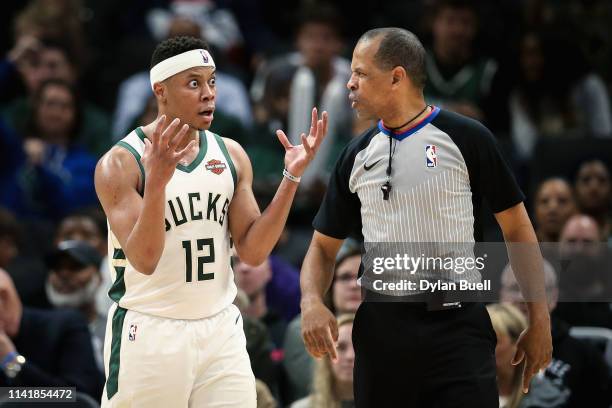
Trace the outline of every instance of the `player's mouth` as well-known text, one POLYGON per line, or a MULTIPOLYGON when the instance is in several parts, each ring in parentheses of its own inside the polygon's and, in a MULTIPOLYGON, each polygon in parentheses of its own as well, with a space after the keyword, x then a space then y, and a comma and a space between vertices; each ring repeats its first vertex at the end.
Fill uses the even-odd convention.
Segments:
POLYGON ((212 121, 213 117, 214 110, 214 106, 213 108, 208 108, 200 111, 198 114, 200 117, 207 121, 212 121))

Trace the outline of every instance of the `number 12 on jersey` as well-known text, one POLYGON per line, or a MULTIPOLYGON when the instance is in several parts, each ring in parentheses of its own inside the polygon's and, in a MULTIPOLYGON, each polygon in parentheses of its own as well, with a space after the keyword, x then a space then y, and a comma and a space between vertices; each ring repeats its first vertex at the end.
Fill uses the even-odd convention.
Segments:
MULTIPOLYGON (((197 239, 196 242, 197 252, 203 251, 204 247, 208 247, 208 255, 202 256, 198 256, 197 260, 198 266, 198 272, 197 281, 214 280, 214 273, 204 273, 204 264, 209 263, 215 263, 215 258, 214 243, 213 238, 207 238, 205 239, 197 239)), ((182 245, 185 251, 186 260, 185 264, 186 278, 186 282, 192 282, 192 245, 190 240, 182 241, 182 245)))

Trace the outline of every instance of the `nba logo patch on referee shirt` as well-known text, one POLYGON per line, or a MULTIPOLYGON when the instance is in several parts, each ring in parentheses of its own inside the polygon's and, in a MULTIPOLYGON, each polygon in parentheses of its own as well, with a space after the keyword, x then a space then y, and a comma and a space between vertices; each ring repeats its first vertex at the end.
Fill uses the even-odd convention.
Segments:
POLYGON ((425 151, 426 155, 426 165, 428 168, 432 168, 437 166, 437 149, 436 145, 426 145, 425 151))

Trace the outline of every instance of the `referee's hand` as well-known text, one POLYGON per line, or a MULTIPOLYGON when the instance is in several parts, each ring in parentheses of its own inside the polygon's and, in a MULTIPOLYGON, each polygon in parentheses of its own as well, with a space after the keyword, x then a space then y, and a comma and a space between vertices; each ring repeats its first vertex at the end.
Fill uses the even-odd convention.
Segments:
POLYGON ((322 302, 314 302, 306 306, 302 306, 302 335, 307 351, 314 357, 318 359, 322 357, 328 353, 333 362, 337 361, 336 343, 338 339, 338 330, 336 317, 331 312, 322 302))
POLYGON ((534 321, 531 321, 527 329, 521 333, 517 342, 517 350, 511 364, 516 365, 520 364, 523 359, 525 359, 523 375, 523 393, 528 392, 530 382, 533 376, 549 365, 552 359, 552 342, 550 320, 547 314, 545 316, 534 321))

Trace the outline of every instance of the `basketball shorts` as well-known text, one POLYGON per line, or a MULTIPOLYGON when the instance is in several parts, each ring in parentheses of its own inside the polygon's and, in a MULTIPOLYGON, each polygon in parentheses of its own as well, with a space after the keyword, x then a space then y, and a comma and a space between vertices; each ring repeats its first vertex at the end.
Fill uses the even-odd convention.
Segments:
POLYGON ((217 314, 207 318, 195 320, 184 320, 164 318, 144 314, 122 308, 115 304, 111 307, 107 324, 104 353, 106 380, 101 407, 144 407, 148 408, 189 407, 256 407, 256 397, 255 380, 246 349, 246 342, 239 310, 232 304, 217 314))

